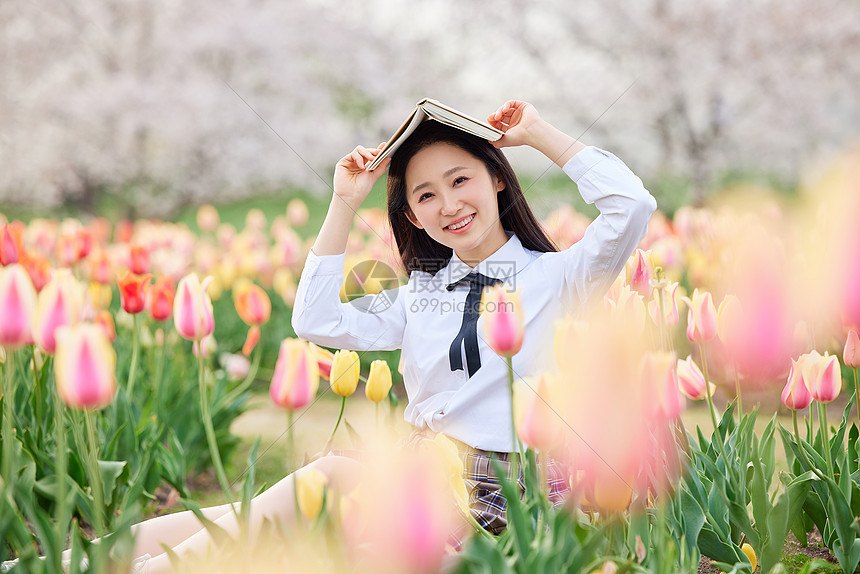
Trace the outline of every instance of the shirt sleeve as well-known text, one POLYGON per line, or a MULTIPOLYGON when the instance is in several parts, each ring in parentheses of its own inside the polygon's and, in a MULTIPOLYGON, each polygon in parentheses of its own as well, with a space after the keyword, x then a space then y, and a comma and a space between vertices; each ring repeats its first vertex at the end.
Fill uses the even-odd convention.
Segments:
POLYGON ((590 145, 578 153, 566 163, 563 169, 577 184, 579 191, 586 203, 595 205, 601 213, 588 227, 582 239, 563 252, 565 290, 580 304, 585 304, 603 295, 624 267, 625 263, 645 235, 650 218, 657 206, 655 200, 645 188, 641 180, 614 154, 590 145))
POLYGON ((358 298, 346 303, 340 301, 345 254, 318 256, 310 251, 306 260, 297 289, 291 324, 298 337, 327 347, 361 351, 398 349, 401 345, 406 324, 406 317, 404 299, 407 285, 358 298))

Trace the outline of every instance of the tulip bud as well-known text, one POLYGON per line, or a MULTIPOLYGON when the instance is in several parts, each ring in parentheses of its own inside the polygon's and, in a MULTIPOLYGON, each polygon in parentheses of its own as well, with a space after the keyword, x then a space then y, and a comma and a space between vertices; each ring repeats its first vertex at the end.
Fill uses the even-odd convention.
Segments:
POLYGON ((33 339, 42 349, 49 353, 54 353, 56 346, 55 333, 58 328, 65 325, 73 325, 80 321, 83 304, 83 292, 81 286, 68 269, 61 269, 56 271, 54 277, 39 294, 33 325, 33 339))
POLYGON ((653 288, 651 282, 655 274, 650 251, 644 251, 640 249, 636 249, 634 253, 628 260, 625 265, 626 281, 630 288, 640 294, 646 300, 650 298, 653 288))
POLYGON ((372 401, 379 403, 386 398, 392 386, 392 377, 389 365, 385 360, 374 360, 371 364, 365 389, 366 397, 372 401))
POLYGON ((118 282, 121 298, 121 306, 128 314, 138 314, 144 310, 146 293, 151 276, 150 274, 140 275, 134 274, 127 271, 122 277, 118 277, 118 282))
POLYGON ((717 314, 709 292, 700 293, 698 289, 695 288, 692 299, 685 297, 681 298, 689 307, 687 323, 687 336, 690 341, 696 343, 702 343, 711 340, 717 335, 718 325, 717 314))
POLYGON ((481 307, 484 323, 484 333, 488 344, 500 355, 506 357, 511 357, 518 353, 522 348, 524 332, 523 327, 523 316, 518 292, 509 293, 503 284, 498 284, 492 287, 486 287, 482 294, 481 307))
POLYGON ((102 328, 92 324, 59 327, 56 334, 55 375, 59 397, 69 406, 76 409, 100 409, 106 407, 112 401, 116 391, 115 369, 116 365, 116 355, 102 328))
POLYGON ((558 445, 562 438, 563 422, 558 413, 554 411, 553 406, 558 407, 559 381, 553 374, 545 373, 539 376, 516 380, 514 387, 514 418, 518 437, 529 447, 542 452, 546 452, 558 445))
POLYGON ((853 329, 849 331, 843 354, 843 360, 845 365, 852 368, 856 368, 860 367, 860 338, 857 331, 853 329))
POLYGON ((233 354, 225 353, 220 356, 220 361, 223 366, 229 380, 240 380, 245 378, 250 371, 250 362, 246 356, 239 354, 233 354))
POLYGON ((806 355, 807 359, 802 362, 804 380, 813 399, 825 404, 836 399, 840 393, 842 384, 841 373, 837 358, 826 353, 822 357, 816 350, 806 355))
POLYGON ((313 350, 307 343, 298 339, 284 339, 281 343, 278 357, 270 386, 270 398, 278 406, 289 409, 299 409, 310 403, 317 393, 319 382, 319 373, 313 350))
MULTIPOLYGON (((692 400, 701 400, 705 398, 706 386, 706 382, 702 372, 691 356, 684 360, 678 360, 677 365, 678 377, 680 389, 686 396, 692 400)), ((712 395, 715 388, 713 384, 710 384, 709 393, 712 395)))
POLYGON ((173 310, 175 295, 173 280, 168 275, 162 275, 157 278, 155 284, 151 287, 147 297, 150 314, 155 321, 162 321, 168 319, 171 315, 173 310))
POLYGON ((196 275, 192 273, 182 278, 179 283, 174 301, 173 313, 176 330, 183 338, 194 341, 199 341, 214 331, 214 316, 212 304, 206 290, 212 279, 208 276, 201 285, 196 275))
POLYGON ((330 381, 331 389, 337 394, 344 397, 351 395, 356 389, 360 374, 360 360, 356 351, 346 350, 339 350, 335 352, 330 373, 330 381))
POLYGON ((242 348, 242 353, 246 356, 250 356, 260 339, 261 335, 261 330, 259 326, 253 325, 248 331, 245 342, 242 348))
POLYGON ((295 482, 296 494, 299 508, 304 516, 309 520, 315 520, 319 515, 322 510, 325 496, 325 492, 328 485, 328 477, 319 470, 312 468, 303 468, 295 473, 295 482))
POLYGON ((0 268, 0 344, 8 349, 15 349, 30 343, 32 339, 32 320, 35 313, 37 296, 32 281, 24 268, 18 264, 11 264, 5 267, 0 268))
POLYGON ((234 304, 238 313, 240 318, 249 326, 260 325, 267 323, 271 314, 271 303, 267 294, 262 288, 255 284, 247 282, 240 285, 235 288, 233 292, 234 304))
POLYGON ((807 388, 802 373, 802 369, 797 361, 792 360, 792 364, 785 387, 782 392, 781 397, 783 404, 791 410, 801 410, 809 406, 813 399, 807 388))

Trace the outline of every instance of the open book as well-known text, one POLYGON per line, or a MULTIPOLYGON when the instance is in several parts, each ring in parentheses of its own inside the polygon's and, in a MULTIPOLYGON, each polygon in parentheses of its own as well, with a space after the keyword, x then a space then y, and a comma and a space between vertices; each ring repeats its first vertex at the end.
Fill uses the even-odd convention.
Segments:
POLYGON ((498 141, 505 133, 493 127, 489 124, 462 113, 433 99, 425 98, 416 104, 416 108, 388 141, 374 160, 366 169, 372 172, 384 159, 392 154, 416 129, 420 123, 428 119, 432 119, 480 137, 489 141, 498 141))

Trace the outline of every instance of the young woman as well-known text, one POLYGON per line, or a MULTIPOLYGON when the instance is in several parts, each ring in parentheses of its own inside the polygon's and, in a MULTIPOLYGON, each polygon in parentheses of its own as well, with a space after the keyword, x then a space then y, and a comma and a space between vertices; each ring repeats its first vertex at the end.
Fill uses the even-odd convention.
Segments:
MULTIPOLYGON (((506 528, 505 503, 488 461, 493 457, 506 466, 509 453, 516 451, 512 436, 506 362, 483 341, 476 306, 484 285, 500 281, 521 294, 525 334, 522 350, 512 360, 517 378, 538 374, 552 367, 554 321, 603 296, 645 233, 656 204, 639 179, 613 154, 583 144, 546 123, 530 103, 511 100, 487 119, 505 135, 494 144, 433 121, 424 122, 399 149, 371 173, 365 169, 380 151, 359 146, 336 164, 334 192, 326 219, 307 258, 297 292, 292 324, 299 337, 327 346, 362 351, 401 348, 404 382, 409 400, 404 418, 416 428, 404 447, 441 432, 458 444, 465 466, 464 477, 474 517, 486 529, 497 534, 506 528), (406 285, 369 297, 385 305, 374 305, 364 298, 343 305, 339 300, 348 234, 359 207, 388 167, 388 216, 409 281, 406 285), (601 213, 578 243, 560 253, 538 223, 501 148, 526 144, 545 154, 575 181, 584 200, 597 206, 601 213)), ((137 556, 150 555, 135 566, 140 573, 169 572, 170 563, 161 545, 166 544, 179 554, 205 551, 210 537, 190 511, 159 517, 135 526, 137 556)), ((275 516, 289 522, 294 515, 294 472, 254 499, 250 511, 252 528, 275 516)), ((330 452, 308 465, 325 473, 335 494, 352 489, 362 462, 330 452)), ((555 505, 563 503, 568 477, 553 460, 546 463, 550 497, 555 505)), ((205 515, 230 533, 239 531, 229 504, 204 510, 205 515)))

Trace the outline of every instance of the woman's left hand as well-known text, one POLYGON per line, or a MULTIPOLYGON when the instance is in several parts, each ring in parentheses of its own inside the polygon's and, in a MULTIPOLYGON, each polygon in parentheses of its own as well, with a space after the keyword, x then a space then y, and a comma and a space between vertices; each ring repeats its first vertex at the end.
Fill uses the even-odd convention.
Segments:
POLYGON ((489 124, 505 133, 501 139, 491 143, 495 148, 509 147, 523 145, 531 145, 531 130, 539 124, 542 120, 535 107, 527 102, 515 100, 509 100, 494 113, 489 116, 487 120, 489 124))

